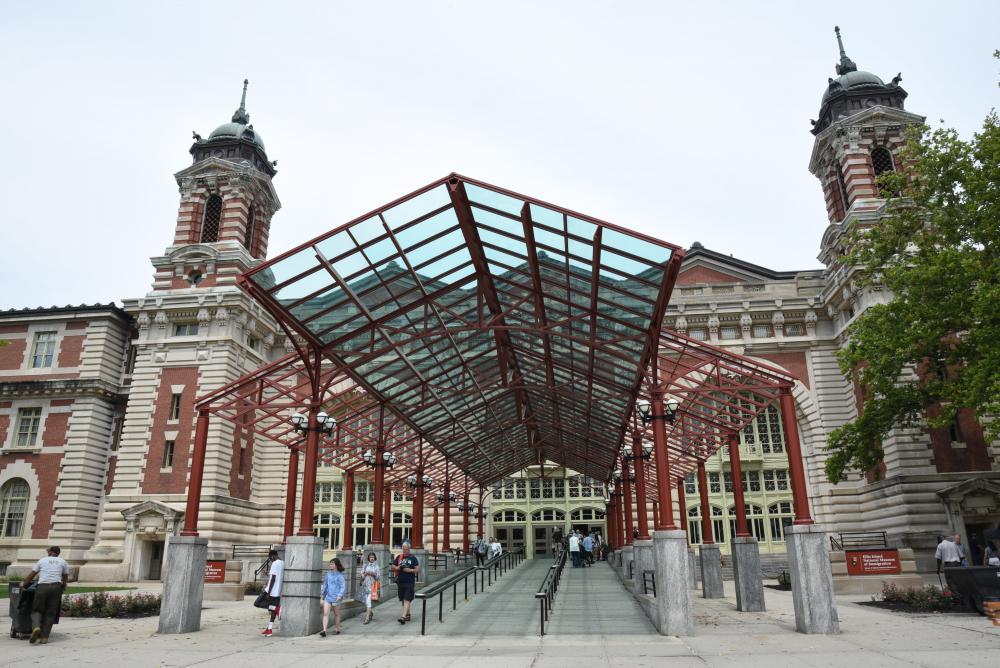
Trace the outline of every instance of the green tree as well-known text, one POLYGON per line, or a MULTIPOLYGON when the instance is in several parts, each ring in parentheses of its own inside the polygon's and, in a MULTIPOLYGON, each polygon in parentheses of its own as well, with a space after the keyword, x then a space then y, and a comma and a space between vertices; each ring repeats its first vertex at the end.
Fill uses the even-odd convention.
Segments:
POLYGON ((854 231, 847 260, 865 268, 865 276, 859 280, 861 287, 880 287, 892 294, 891 301, 868 308, 848 329, 848 343, 839 356, 840 369, 865 389, 862 415, 830 433, 826 474, 836 484, 851 470, 868 471, 883 459, 882 441, 894 426, 949 426, 959 408, 970 408, 985 426, 988 440, 1000 436, 1000 421, 991 418, 1000 414, 1000 196, 1000 127, 996 113, 991 111, 981 131, 965 142, 951 129, 913 128, 902 156, 903 171, 880 176, 879 184, 887 198, 886 216, 876 227, 854 231))

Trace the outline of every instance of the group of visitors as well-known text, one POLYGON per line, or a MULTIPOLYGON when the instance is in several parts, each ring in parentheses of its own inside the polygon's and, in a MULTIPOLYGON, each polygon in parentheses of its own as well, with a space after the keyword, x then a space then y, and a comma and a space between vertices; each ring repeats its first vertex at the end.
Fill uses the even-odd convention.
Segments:
POLYGON ((476 560, 476 566, 482 566, 486 562, 502 554, 503 550, 501 543, 495 537, 491 537, 484 539, 482 534, 478 534, 476 539, 471 548, 476 560))
MULTIPOLYGON (((569 533, 566 544, 573 568, 588 567, 593 565, 594 561, 602 558, 604 547, 603 539, 599 531, 589 530, 585 533, 574 529, 569 533)), ((557 545, 562 546, 561 532, 558 528, 553 533, 554 540, 557 535, 560 539, 557 545)))
POLYGON ((966 548, 962 543, 961 534, 957 534, 940 538, 935 553, 938 574, 943 567, 950 568, 982 565, 1000 567, 1000 523, 997 528, 986 532, 985 546, 980 542, 978 535, 973 533, 970 537, 971 547, 971 555, 966 552, 966 548))
MULTIPOLYGON (((321 637, 327 637, 330 612, 334 615, 334 634, 341 634, 341 608, 347 592, 347 584, 344 574, 345 568, 339 557, 330 560, 322 582, 320 602, 323 611, 321 637)), ((397 620, 401 625, 411 621, 411 606, 415 593, 417 575, 420 571, 420 565, 416 556, 411 553, 410 541, 403 541, 401 554, 394 557, 389 567, 395 578, 397 597, 401 605, 401 615, 397 620)), ((373 604, 381 599, 382 571, 376 553, 372 551, 367 554, 358 576, 356 600, 364 602, 365 608, 363 624, 370 624, 374 619, 373 604)), ((283 581, 284 562, 276 550, 270 550, 269 557, 271 563, 267 582, 263 590, 267 597, 269 620, 261 635, 272 636, 274 621, 280 616, 280 598, 283 581)))

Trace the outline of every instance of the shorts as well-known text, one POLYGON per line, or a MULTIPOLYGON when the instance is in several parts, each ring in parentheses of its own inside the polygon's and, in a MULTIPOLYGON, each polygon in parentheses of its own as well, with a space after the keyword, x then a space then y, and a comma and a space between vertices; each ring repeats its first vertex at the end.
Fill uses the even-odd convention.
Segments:
POLYGON ((397 582, 397 593, 399 601, 413 601, 415 590, 415 583, 401 583, 397 582))
POLYGON ((268 610, 273 611, 280 607, 280 597, 272 597, 268 596, 268 610))

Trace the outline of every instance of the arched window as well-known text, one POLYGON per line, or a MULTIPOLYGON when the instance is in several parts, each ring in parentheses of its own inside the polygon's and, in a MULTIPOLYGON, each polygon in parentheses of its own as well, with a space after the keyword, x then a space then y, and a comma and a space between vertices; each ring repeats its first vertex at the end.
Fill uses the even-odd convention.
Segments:
MULTIPOLYGON (((745 504, 745 511, 747 516, 749 532, 760 542, 765 542, 767 539, 764 530, 764 515, 762 507, 754 504, 745 504)), ((728 508, 730 535, 736 536, 736 516, 735 505, 728 508)))
POLYGON ((889 150, 882 146, 872 149, 870 156, 874 174, 877 177, 884 173, 895 171, 893 158, 889 150))
POLYGON ((353 523, 354 545, 366 545, 370 544, 373 522, 373 515, 366 513, 355 513, 353 523))
POLYGON ((571 512, 571 521, 600 521, 605 519, 605 511, 594 508, 579 508, 571 512))
POLYGON ((785 542, 784 532, 785 528, 793 523, 793 516, 791 502, 787 501, 771 503, 768 507, 769 524, 771 539, 772 542, 785 542))
POLYGON ((558 510, 545 509, 547 510, 538 510, 533 512, 531 518, 533 522, 540 522, 563 521, 565 520, 565 512, 558 510))
POLYGON ((0 490, 0 538, 17 538, 21 536, 24 525, 30 494, 30 489, 26 481, 18 478, 7 481, 0 490))
POLYGON ((412 515, 400 512, 392 512, 391 533, 391 545, 395 547, 401 547, 404 539, 409 539, 412 533, 412 515))
POLYGON ((213 194, 208 199, 205 206, 205 213, 203 219, 201 234, 201 243, 213 243, 219 240, 220 225, 223 206, 222 198, 217 194, 213 194))
POLYGON ((244 243, 245 248, 253 255, 254 250, 253 248, 253 244, 255 240, 255 212, 253 208, 250 208, 247 219, 246 232, 244 243))
POLYGON ((499 511, 493 514, 493 523, 504 523, 525 522, 527 518, 526 514, 524 512, 513 510, 508 510, 504 511, 499 511))
POLYGON ((332 513, 319 513, 314 516, 314 528, 316 536, 324 539, 324 549, 337 549, 340 545, 341 519, 339 515, 332 513))

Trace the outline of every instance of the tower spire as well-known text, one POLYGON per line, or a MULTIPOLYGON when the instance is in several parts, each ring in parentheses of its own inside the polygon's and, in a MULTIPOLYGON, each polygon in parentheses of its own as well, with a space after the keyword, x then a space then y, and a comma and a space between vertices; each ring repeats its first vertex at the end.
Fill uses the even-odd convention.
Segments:
POLYGON ((837 75, 842 75, 850 72, 857 71, 857 66, 846 54, 842 40, 839 26, 835 26, 835 32, 839 48, 840 57, 840 61, 836 68, 837 75))
POLYGON ((244 79, 242 95, 240 105, 238 109, 234 114, 232 118, 232 122, 240 123, 245 125, 249 123, 249 115, 246 111, 245 106, 246 95, 248 83, 248 79, 244 79))

